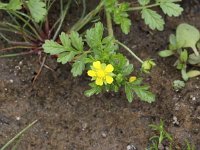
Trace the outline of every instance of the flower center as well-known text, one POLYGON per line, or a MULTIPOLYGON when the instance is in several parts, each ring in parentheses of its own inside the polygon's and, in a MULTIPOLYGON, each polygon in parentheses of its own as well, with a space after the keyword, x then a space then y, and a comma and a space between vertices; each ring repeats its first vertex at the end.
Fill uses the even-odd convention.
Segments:
POLYGON ((97 75, 100 79, 101 78, 105 77, 105 72, 103 70, 99 70, 97 71, 97 75))

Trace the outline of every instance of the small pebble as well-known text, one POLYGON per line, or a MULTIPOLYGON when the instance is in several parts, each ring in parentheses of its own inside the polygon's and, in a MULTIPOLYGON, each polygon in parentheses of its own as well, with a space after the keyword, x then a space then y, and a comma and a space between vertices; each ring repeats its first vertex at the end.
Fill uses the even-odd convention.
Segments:
POLYGON ((131 144, 127 146, 127 150, 137 150, 135 146, 132 144, 131 144))

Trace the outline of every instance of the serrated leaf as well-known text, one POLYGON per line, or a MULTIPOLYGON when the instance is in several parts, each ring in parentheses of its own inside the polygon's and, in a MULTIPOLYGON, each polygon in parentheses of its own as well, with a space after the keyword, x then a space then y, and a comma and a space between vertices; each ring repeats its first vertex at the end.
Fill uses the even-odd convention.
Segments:
POLYGON ((144 6, 150 3, 150 0, 138 0, 139 4, 143 6, 144 6))
POLYGON ((65 64, 73 59, 76 54, 74 51, 70 51, 72 52, 64 52, 58 55, 57 62, 59 62, 63 64, 65 64))
POLYGON ((162 3, 160 3, 160 6, 164 13, 171 17, 171 16, 175 16, 176 17, 180 15, 181 15, 182 11, 183 13, 183 8, 178 4, 172 3, 174 2, 167 1, 162 3))
POLYGON ((130 31, 131 24, 131 20, 128 18, 123 18, 120 25, 123 33, 128 34, 130 31))
POLYGON ((62 52, 66 51, 66 50, 63 46, 52 40, 46 40, 42 47, 43 47, 45 53, 48 53, 52 55, 59 54, 62 52))
POLYGON ((162 31, 164 28, 164 19, 163 21, 162 16, 160 16, 157 12, 150 9, 146 9, 146 8, 141 11, 142 15, 143 20, 144 18, 145 24, 149 25, 149 27, 153 30, 158 29, 156 30, 162 31))
POLYGON ((84 55, 82 56, 81 57, 81 58, 77 60, 76 61, 72 66, 72 68, 71 73, 72 73, 74 77, 81 75, 83 71, 85 68, 85 60, 86 56, 84 55))
POLYGON ((119 6, 115 8, 115 9, 113 13, 114 16, 113 17, 114 22, 119 25, 120 25, 121 29, 122 29, 123 33, 128 34, 130 32, 131 20, 128 18, 129 16, 127 12, 129 8, 130 4, 125 2, 120 4, 119 5, 119 6))
POLYGON ((10 0, 10 1, 7 6, 7 9, 12 10, 14 11, 19 10, 22 8, 22 1, 20 0, 10 0))
POLYGON ((86 41, 87 43, 90 47, 91 48, 95 49, 102 45, 101 41, 102 41, 103 34, 104 28, 103 29, 103 24, 99 22, 100 23, 96 23, 94 28, 90 29, 86 31, 86 35, 85 38, 86 36, 86 41))
POLYGON ((5 9, 8 4, 6 3, 4 3, 0 2, 0 9, 5 9))
POLYGON ((133 86, 133 89, 136 94, 141 100, 146 102, 151 103, 155 101, 155 95, 149 91, 148 92, 149 87, 145 86, 133 86))
POLYGON ((73 47, 77 49, 75 50, 82 51, 83 51, 83 45, 84 45, 82 37, 79 37, 81 36, 77 33, 79 32, 75 32, 73 31, 70 35, 71 42, 73 47))
POLYGON ((165 50, 161 51, 158 53, 160 57, 168 57, 174 54, 174 51, 170 50, 165 50))
POLYGON ((133 91, 131 85, 128 83, 126 83, 125 86, 125 93, 127 98, 130 103, 133 101, 133 91))
POLYGON ((63 32, 62 32, 59 37, 63 46, 67 49, 65 50, 71 51, 72 50, 71 45, 71 41, 68 34, 67 34, 63 32))
POLYGON ((30 11, 31 15, 36 22, 38 23, 44 20, 45 17, 47 13, 46 4, 41 0, 29 0, 27 3, 27 5, 30 11))
POLYGON ((133 71, 133 66, 134 65, 130 64, 126 66, 123 71, 123 75, 126 76, 130 75, 133 71))

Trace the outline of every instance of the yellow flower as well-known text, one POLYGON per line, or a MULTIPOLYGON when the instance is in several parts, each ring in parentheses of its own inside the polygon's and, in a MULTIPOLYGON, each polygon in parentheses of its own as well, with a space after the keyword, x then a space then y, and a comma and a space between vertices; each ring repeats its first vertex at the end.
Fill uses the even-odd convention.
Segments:
POLYGON ((102 65, 100 61, 95 61, 91 67, 91 68, 92 69, 87 72, 88 76, 92 77, 92 80, 95 80, 95 83, 100 86, 102 86, 104 84, 112 84, 113 82, 113 73, 112 73, 114 69, 114 67, 110 64, 107 65, 103 63, 102 62, 102 65))
POLYGON ((132 76, 129 78, 129 81, 130 83, 135 81, 137 78, 138 77, 132 76))

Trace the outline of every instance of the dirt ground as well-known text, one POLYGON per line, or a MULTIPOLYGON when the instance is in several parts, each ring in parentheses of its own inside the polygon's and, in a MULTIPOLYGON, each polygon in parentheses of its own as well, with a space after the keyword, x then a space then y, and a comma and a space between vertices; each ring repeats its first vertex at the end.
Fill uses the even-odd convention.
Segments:
MULTIPOLYGON (((173 135, 175 144, 174 149, 180 150, 184 150, 184 140, 187 139, 196 146, 196 150, 200 150, 200 78, 198 77, 188 81, 185 88, 179 92, 175 92, 172 87, 173 80, 181 79, 180 73, 172 66, 174 62, 174 58, 165 59, 158 57, 157 52, 167 47, 169 34, 174 33, 176 27, 179 23, 186 22, 195 26, 200 29, 200 2, 197 0, 185 0, 182 4, 185 10, 182 16, 178 18, 170 18, 166 17, 166 22, 165 31, 161 32, 155 31, 150 31, 144 24, 137 13, 130 14, 133 21, 131 32, 128 36, 121 33, 118 26, 114 28, 117 38, 121 41, 125 43, 143 58, 151 58, 155 59, 157 66, 153 69, 152 73, 146 76, 146 82, 151 85, 151 89, 156 95, 156 102, 152 104, 145 103, 136 98, 131 104, 127 101, 123 91, 117 94, 107 93, 88 98, 84 96, 83 92, 88 88, 89 78, 85 76, 73 78, 70 72, 70 65, 58 65, 54 59, 48 58, 46 63, 55 70, 54 72, 44 69, 34 86, 31 81, 39 68, 38 56, 17 57, 9 59, 0 59, 0 147, 31 122, 37 119, 38 121, 35 125, 24 134, 16 150, 115 150, 126 150, 128 145, 133 145, 139 150, 143 150, 148 147, 149 142, 149 138, 156 134, 147 126, 150 124, 157 124, 161 118, 165 121, 166 130, 173 135), (177 117, 178 122, 174 123, 177 117)), ((131 56, 121 49, 121 51, 129 57, 131 62, 135 64, 135 68, 140 67, 137 63, 131 56)), ((90 0, 91 7, 95 7, 92 0, 90 0)), ((78 9, 76 5, 71 8, 74 10, 78 9)), ((1 40, 0 48, 5 45, 1 40)))

